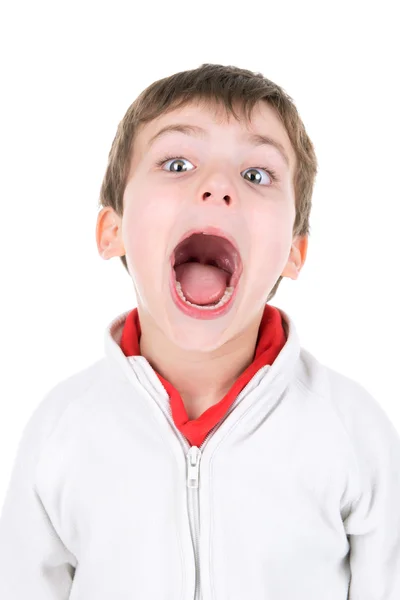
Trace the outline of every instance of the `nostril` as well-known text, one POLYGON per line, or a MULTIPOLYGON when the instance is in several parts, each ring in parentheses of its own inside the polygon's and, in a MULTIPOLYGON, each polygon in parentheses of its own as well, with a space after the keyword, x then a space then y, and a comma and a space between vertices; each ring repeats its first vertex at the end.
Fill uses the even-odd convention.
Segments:
MULTIPOLYGON (((231 202, 231 197, 228 195, 226 195, 222 198, 228 203, 226 204, 230 204, 231 202)), ((203 195, 203 199, 205 199, 211 196, 212 194, 209 192, 205 192, 203 195)))

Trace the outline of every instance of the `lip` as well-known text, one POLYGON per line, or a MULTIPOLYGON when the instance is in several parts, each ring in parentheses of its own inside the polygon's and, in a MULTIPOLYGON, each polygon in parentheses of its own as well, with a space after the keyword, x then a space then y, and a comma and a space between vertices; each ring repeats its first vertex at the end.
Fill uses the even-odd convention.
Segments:
POLYGON ((238 261, 237 267, 235 272, 232 276, 235 283, 239 280, 243 268, 240 251, 234 238, 229 234, 223 230, 217 227, 213 226, 207 226, 203 228, 194 228, 186 232, 178 241, 175 245, 170 257, 170 263, 173 270, 174 264, 175 250, 179 244, 189 237, 194 234, 198 234, 202 233, 208 235, 215 235, 225 239, 229 241, 235 249, 237 253, 238 261))

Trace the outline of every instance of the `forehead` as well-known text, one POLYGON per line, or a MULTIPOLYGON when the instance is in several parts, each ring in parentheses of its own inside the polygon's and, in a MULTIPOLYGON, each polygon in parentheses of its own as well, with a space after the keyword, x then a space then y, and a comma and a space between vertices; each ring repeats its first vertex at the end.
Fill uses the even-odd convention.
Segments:
POLYGON ((290 168, 295 164, 295 154, 285 127, 275 109, 265 101, 258 101, 255 105, 248 121, 242 108, 239 104, 234 105, 235 112, 239 118, 237 119, 219 104, 213 104, 209 102, 194 100, 178 108, 172 109, 149 122, 140 126, 135 137, 135 149, 132 157, 135 163, 143 153, 149 150, 152 144, 157 140, 167 136, 166 134, 160 135, 161 130, 167 130, 169 134, 168 127, 178 125, 190 125, 203 129, 205 133, 196 133, 197 137, 204 139, 223 134, 229 136, 230 141, 249 140, 248 134, 253 134, 267 138, 277 143, 283 153, 287 156, 290 168))

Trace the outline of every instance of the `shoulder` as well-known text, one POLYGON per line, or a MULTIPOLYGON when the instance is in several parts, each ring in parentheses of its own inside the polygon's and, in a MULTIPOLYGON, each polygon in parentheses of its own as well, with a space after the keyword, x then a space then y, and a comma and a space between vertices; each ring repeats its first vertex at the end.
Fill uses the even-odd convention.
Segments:
POLYGON ((376 429, 381 429, 385 433, 389 432, 396 437, 396 430, 378 399, 373 396, 360 382, 324 364, 308 351, 302 347, 297 374, 297 383, 312 395, 314 395, 329 404, 335 412, 347 430, 355 433, 359 430, 372 426, 376 429))
POLYGON ((30 454, 32 459, 37 459, 47 441, 57 428, 64 415, 79 410, 80 400, 95 386, 102 386, 102 381, 107 379, 107 361, 103 357, 84 369, 69 376, 48 390, 30 416, 24 426, 18 448, 20 454, 30 454))
POLYGON ((350 434, 356 445, 368 443, 369 446, 380 441, 400 447, 400 435, 382 405, 380 399, 374 396, 359 382, 331 368, 324 366, 332 404, 346 429, 350 434))
POLYGON ((300 357, 297 381, 300 385, 320 407, 331 423, 332 428, 339 426, 346 438, 356 466, 359 479, 359 486, 372 485, 374 478, 379 472, 400 473, 400 434, 384 409, 379 399, 374 397, 361 383, 322 363, 306 350, 302 349, 300 357))

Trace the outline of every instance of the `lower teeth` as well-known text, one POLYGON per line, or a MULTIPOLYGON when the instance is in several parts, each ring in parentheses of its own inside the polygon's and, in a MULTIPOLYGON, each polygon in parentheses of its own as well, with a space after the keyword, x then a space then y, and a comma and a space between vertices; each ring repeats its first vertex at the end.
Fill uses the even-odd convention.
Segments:
POLYGON ((217 308, 221 307, 227 303, 231 297, 234 291, 234 287, 227 287, 223 296, 220 301, 216 304, 212 305, 199 305, 192 303, 186 299, 182 291, 180 282, 175 280, 175 286, 178 294, 181 299, 187 304, 194 307, 199 308, 206 310, 214 310, 217 308))

